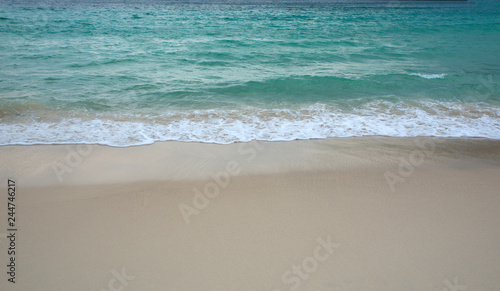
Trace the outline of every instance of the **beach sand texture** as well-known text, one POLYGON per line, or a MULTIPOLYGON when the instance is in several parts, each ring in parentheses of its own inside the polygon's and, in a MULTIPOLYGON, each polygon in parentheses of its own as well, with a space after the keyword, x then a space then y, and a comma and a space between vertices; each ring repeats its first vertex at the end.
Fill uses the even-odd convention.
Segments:
POLYGON ((145 146, 121 148, 93 145, 0 146, 1 205, 2 237, 0 258, 4 275, 0 283, 0 290, 498 290, 500 286, 500 141, 484 139, 367 137, 284 142, 255 142, 225 145, 173 142, 163 142, 145 146), (8 178, 16 182, 16 284, 7 281, 6 268, 9 239, 6 232, 7 184, 8 178))

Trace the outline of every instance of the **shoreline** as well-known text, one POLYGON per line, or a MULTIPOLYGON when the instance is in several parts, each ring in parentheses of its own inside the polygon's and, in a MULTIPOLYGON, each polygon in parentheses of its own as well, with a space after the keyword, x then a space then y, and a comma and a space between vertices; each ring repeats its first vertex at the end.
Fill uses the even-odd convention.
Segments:
POLYGON ((413 151, 425 151, 424 161, 453 157, 453 151, 465 156, 479 156, 500 153, 500 139, 492 139, 480 137, 465 138, 445 137, 406 137, 367 136, 363 137, 337 137, 331 138, 285 141, 262 141, 238 142, 227 144, 175 141, 163 141, 145 145, 123 147, 95 144, 47 144, 25 145, 0 145, 0 155, 5 162, 0 171, 26 177, 30 186, 108 184, 135 181, 157 181, 183 179, 192 180, 209 178, 207 172, 225 169, 224 160, 235 160, 245 168, 241 175, 274 173, 306 170, 311 171, 332 170, 350 165, 360 167, 366 166, 368 162, 375 167, 387 167, 398 163, 401 156, 408 156, 413 151), (315 162, 310 160, 311 154, 314 159, 321 159, 322 155, 329 159, 329 164, 315 162), (107 167, 108 172, 99 172, 103 164, 107 167), (38 163, 39 167, 33 167, 32 161, 38 163), (290 157, 296 158, 293 162, 290 157))
POLYGON ((262 140, 254 139, 247 141, 238 141, 227 143, 208 142, 196 141, 166 140, 160 140, 149 143, 132 145, 120 146, 111 145, 99 143, 89 143, 83 142, 77 143, 73 142, 63 143, 43 143, 25 144, 21 143, 17 144, 0 144, 0 148, 5 147, 20 146, 18 147, 27 146, 72 146, 81 145, 100 146, 114 148, 125 148, 149 146, 154 144, 169 143, 199 144, 218 145, 224 146, 236 144, 257 142, 266 143, 282 143, 286 142, 309 141, 334 140, 372 139, 432 139, 455 140, 477 140, 500 141, 500 138, 493 138, 481 136, 463 136, 459 137, 453 136, 400 136, 378 135, 368 135, 364 136, 356 136, 313 138, 304 139, 300 138, 292 140, 262 140))
MULTIPOLYGON (((469 290, 497 290, 500 286, 500 233, 496 231, 500 217, 500 141, 480 138, 411 138, 361 137, 279 142, 251 142, 226 145, 174 142, 163 142, 142 146, 122 148, 92 145, 60 145, 0 146, 2 188, 6 189, 7 178, 15 181, 17 192, 16 284, 9 283, 6 278, 0 281, 0 288, 8 290, 110 290, 121 287, 125 290, 292 290, 416 290, 442 290, 464 285, 469 290)), ((7 192, 2 191, 0 206, 6 208, 7 192)), ((8 262, 7 252, 1 252, 0 262, 8 262)), ((7 222, 7 213, 1 212, 0 219, 7 222)))

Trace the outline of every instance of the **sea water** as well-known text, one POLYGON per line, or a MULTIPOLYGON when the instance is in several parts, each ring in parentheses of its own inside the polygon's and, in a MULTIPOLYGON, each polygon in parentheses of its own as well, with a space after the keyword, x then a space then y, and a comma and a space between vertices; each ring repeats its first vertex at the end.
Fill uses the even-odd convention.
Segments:
POLYGON ((277 141, 301 139, 381 135, 403 137, 414 136, 469 137, 500 139, 500 1, 428 2, 255 2, 109 1, 1 1, 0 5, 0 144, 40 144, 89 143, 116 146, 128 146, 171 140, 191 142, 226 143, 255 140, 277 141))

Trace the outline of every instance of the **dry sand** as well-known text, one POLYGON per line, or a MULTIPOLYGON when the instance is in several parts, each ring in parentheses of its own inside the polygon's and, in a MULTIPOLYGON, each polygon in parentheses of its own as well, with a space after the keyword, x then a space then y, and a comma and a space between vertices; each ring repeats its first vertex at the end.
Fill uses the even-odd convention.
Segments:
POLYGON ((227 145, 169 142, 137 147, 115 148, 104 146, 49 145, 0 147, 0 234, 1 290, 360 290, 500 290, 500 141, 479 139, 395 138, 372 137, 283 142, 255 142, 227 145), (8 255, 9 240, 7 226, 8 178, 16 182, 15 215, 15 256, 8 255), (8 265, 11 257, 15 257, 15 283, 9 282, 8 265))

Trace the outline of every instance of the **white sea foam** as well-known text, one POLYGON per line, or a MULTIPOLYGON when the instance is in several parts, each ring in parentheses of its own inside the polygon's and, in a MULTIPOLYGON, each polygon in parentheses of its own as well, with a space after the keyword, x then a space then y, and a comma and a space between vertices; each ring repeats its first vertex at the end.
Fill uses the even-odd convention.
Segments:
POLYGON ((416 76, 427 79, 440 79, 444 78, 447 74, 428 74, 414 73, 409 74, 412 76, 416 76))
POLYGON ((406 137, 417 136, 466 137, 481 137, 500 139, 500 108, 496 107, 450 103, 429 102, 410 105, 401 103, 397 104, 379 101, 371 103, 353 111, 343 111, 331 106, 320 104, 294 109, 263 109, 248 107, 231 110, 196 110, 188 112, 174 112, 159 116, 121 116, 114 118, 99 116, 77 118, 73 117, 64 119, 60 122, 52 122, 0 123, 0 144, 54 144, 79 143, 100 144, 123 147, 169 140, 226 144, 253 140, 284 141, 299 139, 380 135, 406 137))

